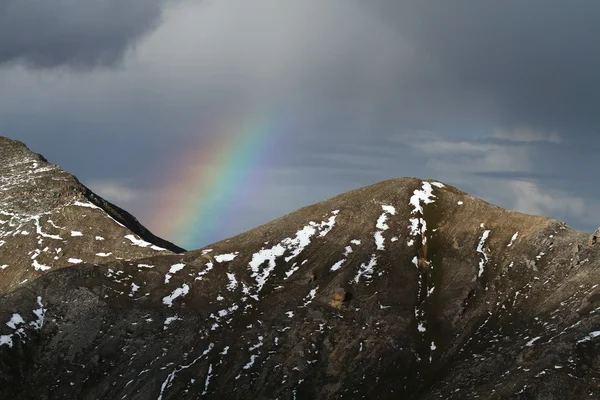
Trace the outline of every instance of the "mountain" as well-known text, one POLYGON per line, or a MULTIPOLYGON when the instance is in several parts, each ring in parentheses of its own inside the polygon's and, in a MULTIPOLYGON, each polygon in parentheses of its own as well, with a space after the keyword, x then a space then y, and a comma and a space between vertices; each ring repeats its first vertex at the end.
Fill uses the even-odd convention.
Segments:
POLYGON ((23 143, 0 136, 0 293, 13 290, 20 285, 33 280, 52 270, 79 263, 102 263, 119 259, 134 259, 161 254, 179 253, 184 250, 155 236, 146 229, 130 214, 94 194, 74 177, 56 166, 49 163, 41 156, 30 151, 23 143))
MULTIPOLYGON (((49 270, 36 272, 29 255, 56 241, 38 233, 35 217, 26 228, 36 240, 25 242, 14 224, 3 228, 0 260, 9 259, 10 282, 0 293, 0 398, 33 399, 331 399, 336 398, 427 399, 515 398, 520 399, 559 399, 600 398, 600 247, 587 234, 573 230, 560 221, 501 209, 440 182, 410 178, 395 179, 355 190, 297 211, 242 234, 201 249, 177 254, 179 249, 153 237, 125 214, 76 184, 74 192, 56 179, 36 180, 41 161, 23 161, 33 157, 20 144, 3 139, 2 149, 15 147, 12 167, 2 169, 2 212, 40 217, 41 232, 62 237, 60 247, 64 253, 49 270), (126 236, 131 235, 172 251, 135 246, 126 236), (95 258, 98 251, 116 254, 112 259, 95 258), (97 247, 94 238, 96 234, 105 237, 104 247, 97 247), (73 204, 74 200, 94 204, 98 209, 73 204), (76 255, 82 263, 63 263, 76 255), (71 231, 81 231, 84 236, 69 236, 71 231), (121 215, 122 226, 111 220, 121 215)), ((76 180, 63 172, 45 171, 54 175, 76 180)))

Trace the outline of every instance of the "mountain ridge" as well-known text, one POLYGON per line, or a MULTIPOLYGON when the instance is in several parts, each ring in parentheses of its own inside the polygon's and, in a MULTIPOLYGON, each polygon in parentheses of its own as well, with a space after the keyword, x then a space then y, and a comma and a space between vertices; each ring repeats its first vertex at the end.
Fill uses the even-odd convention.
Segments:
POLYGON ((139 257, 100 263, 83 263, 50 270, 32 280, 0 293, 0 398, 134 398, 224 398, 305 399, 314 398, 529 398, 534 399, 600 397, 600 353, 596 337, 600 335, 600 288, 600 258, 586 233, 573 230, 560 221, 504 210, 437 181, 401 177, 351 191, 301 209, 229 239, 180 254, 148 252, 139 257))
POLYGON ((25 144, 0 136, 0 257, 1 291, 14 286, 25 279, 32 279, 51 269, 79 262, 97 263, 116 258, 141 257, 155 251, 182 252, 181 248, 155 236, 139 223, 132 215, 95 194, 72 175, 47 161, 44 157, 29 150, 25 144), (31 260, 27 269, 11 267, 11 264, 24 265, 26 258, 31 260), (69 246, 68 241, 76 241, 78 246, 69 246))

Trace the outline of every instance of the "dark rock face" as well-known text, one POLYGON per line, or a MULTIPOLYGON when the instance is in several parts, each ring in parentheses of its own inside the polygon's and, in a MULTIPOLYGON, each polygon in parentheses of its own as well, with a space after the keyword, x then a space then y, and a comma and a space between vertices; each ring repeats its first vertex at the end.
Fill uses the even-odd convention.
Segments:
MULTIPOLYGON (((122 260, 88 261, 65 268, 54 267, 22 283, 4 287, 0 299, 0 398, 53 399, 197 399, 313 399, 353 398, 409 399, 516 398, 549 399, 600 398, 600 316, 600 260, 596 246, 588 246, 588 234, 575 231, 557 221, 498 208, 441 183, 411 179, 398 179, 359 189, 302 209, 253 230, 203 249, 179 254, 143 248, 145 254, 126 253, 122 260)), ((126 251, 120 242, 125 229, 113 222, 102 231, 104 236, 117 238, 105 252, 126 251)), ((63 251, 94 257, 96 249, 70 239, 62 245, 63 251)), ((30 269, 30 258, 22 257, 5 269, 30 269)), ((20 253, 41 248, 36 241, 19 244, 20 253)), ((98 213, 89 229, 108 219, 105 207, 98 213)), ((37 207, 14 193, 10 204, 37 207)), ((70 229, 80 220, 70 217, 55 224, 70 229)), ((2 182, 11 179, 12 172, 3 172, 2 182)), ((81 215, 81 206, 58 206, 75 210, 81 215)), ((41 205, 35 212, 47 212, 41 205)))

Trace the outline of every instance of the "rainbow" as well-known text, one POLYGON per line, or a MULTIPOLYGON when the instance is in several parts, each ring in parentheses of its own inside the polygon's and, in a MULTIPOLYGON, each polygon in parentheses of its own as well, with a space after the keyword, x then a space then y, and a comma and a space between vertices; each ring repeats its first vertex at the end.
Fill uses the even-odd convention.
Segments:
POLYGON ((230 232, 235 230, 235 221, 230 215, 232 209, 243 201, 249 190, 260 190, 261 182, 259 170, 275 144, 284 121, 281 114, 274 111, 270 113, 253 113, 253 117, 238 118, 237 120, 225 119, 211 125, 215 127, 209 130, 212 134, 206 135, 206 128, 199 133, 196 143, 191 146, 184 156, 171 157, 170 161, 179 159, 167 179, 168 183, 153 208, 155 212, 150 225, 156 233, 187 249, 194 249, 224 238, 230 232), (207 145, 206 136, 212 136, 207 145))

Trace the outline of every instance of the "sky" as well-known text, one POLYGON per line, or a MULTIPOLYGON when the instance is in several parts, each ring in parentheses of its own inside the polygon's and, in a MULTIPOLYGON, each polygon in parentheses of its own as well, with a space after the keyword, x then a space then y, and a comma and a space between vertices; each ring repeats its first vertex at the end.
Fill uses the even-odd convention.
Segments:
POLYGON ((473 0, 424 1, 346 0, 86 0, 4 0, 0 5, 0 135, 19 140, 75 175, 92 190, 129 211, 155 233, 187 248, 197 248, 236 234, 305 206, 346 191, 394 177, 412 176, 438 179, 502 207, 556 218, 589 233, 600 226, 600 188, 596 183, 600 142, 600 49, 596 44, 600 33, 600 2, 584 0, 561 1, 547 0, 509 1, 473 0))

